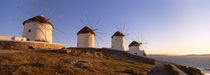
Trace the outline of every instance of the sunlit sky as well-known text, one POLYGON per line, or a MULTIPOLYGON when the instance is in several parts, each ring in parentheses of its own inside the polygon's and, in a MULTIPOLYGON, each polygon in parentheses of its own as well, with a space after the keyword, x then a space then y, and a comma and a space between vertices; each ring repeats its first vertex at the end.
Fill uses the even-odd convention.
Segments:
MULTIPOLYGON (((100 19, 99 27, 104 26, 105 27, 97 31, 102 32, 107 34, 97 34, 105 41, 100 41, 98 37, 100 47, 111 47, 111 37, 114 32, 118 30, 114 25, 115 24, 122 28, 125 23, 126 25, 126 29, 129 34, 127 37, 129 37, 126 46, 134 39, 139 40, 135 37, 142 35, 144 40, 148 44, 144 44, 144 48, 147 54, 174 54, 178 55, 185 54, 210 54, 210 0, 47 0, 47 15, 49 15, 52 10, 56 8, 55 12, 50 16, 51 20, 55 27, 54 33, 60 41, 57 41, 53 36, 53 41, 57 43, 61 43, 66 45, 67 47, 71 46, 75 47, 77 42, 77 37, 76 33, 84 26, 79 19, 85 19, 85 16, 95 16, 96 19, 100 19), (65 15, 60 17, 55 16, 65 15), (63 31, 64 33, 58 32, 63 31)), ((0 17, 0 35, 13 36, 22 36, 23 27, 22 22, 27 19, 40 14, 44 14, 45 5, 44 0, 33 0, 36 2, 32 3, 32 0, 1 0, 0 5, 0 17), (16 7, 21 7, 24 11, 21 10, 16 7)))

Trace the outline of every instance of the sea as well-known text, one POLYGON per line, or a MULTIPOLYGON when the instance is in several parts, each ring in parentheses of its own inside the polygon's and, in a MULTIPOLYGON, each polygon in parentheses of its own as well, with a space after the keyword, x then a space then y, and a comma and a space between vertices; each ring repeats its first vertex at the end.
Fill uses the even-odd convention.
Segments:
POLYGON ((150 55, 147 57, 151 58, 161 61, 172 62, 178 64, 184 65, 187 66, 196 67, 200 69, 204 75, 210 75, 210 56, 192 56, 194 55, 190 56, 173 56, 159 55, 150 55))

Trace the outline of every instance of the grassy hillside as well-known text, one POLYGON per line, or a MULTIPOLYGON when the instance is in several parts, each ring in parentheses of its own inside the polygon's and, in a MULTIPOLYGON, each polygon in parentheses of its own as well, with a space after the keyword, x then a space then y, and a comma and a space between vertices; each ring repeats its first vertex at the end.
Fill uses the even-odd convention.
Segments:
MULTIPOLYGON (((118 51, 107 49, 91 49, 82 48, 84 49, 78 48, 68 48, 70 49, 62 50, 36 50, 22 51, 4 50, 0 50, 0 74, 3 75, 70 75, 74 74, 81 75, 112 75, 132 75, 146 75, 155 67, 159 65, 165 64, 169 64, 166 62, 160 62, 153 59, 141 57, 129 54, 129 53, 118 51)), ((199 72, 199 70, 191 68, 189 69, 186 67, 179 65, 178 65, 182 70, 189 74, 201 75, 199 74, 201 73, 195 74, 195 71, 199 72)), ((170 70, 169 73, 171 72, 170 70)))
POLYGON ((0 73, 4 75, 13 74, 23 74, 28 75, 28 74, 32 75, 43 74, 82 74, 86 75, 89 74, 136 74, 141 74, 145 75, 150 69, 154 67, 154 65, 146 64, 129 60, 117 58, 102 54, 96 54, 99 52, 91 52, 81 53, 81 49, 72 54, 61 53, 51 52, 15 52, 17 53, 12 52, 4 53, 0 53, 0 73))

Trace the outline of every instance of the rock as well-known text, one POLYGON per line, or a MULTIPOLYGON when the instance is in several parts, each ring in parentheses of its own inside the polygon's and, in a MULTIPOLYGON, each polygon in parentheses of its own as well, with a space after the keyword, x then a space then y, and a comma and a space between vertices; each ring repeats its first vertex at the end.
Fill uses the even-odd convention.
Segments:
POLYGON ((173 70, 173 68, 169 65, 160 65, 155 67, 147 74, 150 75, 179 75, 177 71, 173 70))
POLYGON ((210 71, 210 67, 209 69, 205 69, 208 71, 210 71))
POLYGON ((203 75, 199 69, 194 67, 190 67, 178 65, 175 66, 177 67, 189 75, 203 75))
POLYGON ((76 67, 81 68, 85 68, 86 69, 92 65, 89 61, 85 60, 78 60, 75 64, 76 67))

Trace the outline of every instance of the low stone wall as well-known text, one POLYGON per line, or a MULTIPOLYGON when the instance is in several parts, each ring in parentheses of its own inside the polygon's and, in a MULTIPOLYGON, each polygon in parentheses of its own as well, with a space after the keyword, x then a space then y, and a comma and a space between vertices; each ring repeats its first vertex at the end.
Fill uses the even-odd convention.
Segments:
POLYGON ((51 43, 40 42, 36 42, 22 41, 8 41, 0 40, 0 49, 10 49, 21 50, 36 49, 60 49, 65 48, 65 46, 61 44, 51 43))

